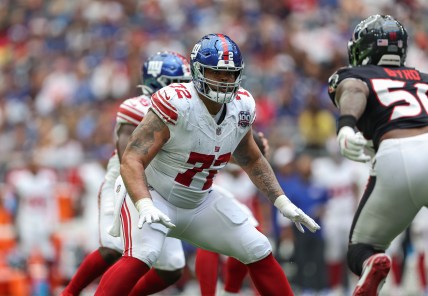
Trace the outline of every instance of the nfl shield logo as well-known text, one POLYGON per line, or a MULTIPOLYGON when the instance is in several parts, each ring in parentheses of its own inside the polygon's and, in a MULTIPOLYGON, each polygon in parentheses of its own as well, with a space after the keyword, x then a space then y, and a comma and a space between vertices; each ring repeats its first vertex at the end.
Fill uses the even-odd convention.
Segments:
POLYGON ((216 130, 216 135, 221 135, 222 131, 220 127, 219 126, 216 130))

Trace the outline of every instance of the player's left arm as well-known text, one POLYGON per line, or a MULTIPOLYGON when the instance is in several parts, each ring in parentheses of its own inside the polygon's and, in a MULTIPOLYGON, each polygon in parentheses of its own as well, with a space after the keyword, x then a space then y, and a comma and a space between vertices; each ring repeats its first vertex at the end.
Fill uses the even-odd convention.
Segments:
POLYGON ((284 193, 269 163, 261 153, 252 135, 252 130, 250 129, 238 145, 233 155, 236 163, 242 167, 256 186, 278 209, 283 215, 295 223, 300 232, 304 232, 302 224, 306 226, 313 233, 321 227, 311 218, 293 204, 284 193))
MULTIPOLYGON (((262 132, 253 133, 252 134, 255 142, 263 156, 267 157, 269 155, 270 147, 268 141, 262 132)), ((229 163, 237 163, 234 158, 233 155, 229 163)))
POLYGON ((233 154, 233 157, 236 163, 242 167, 259 190, 273 203, 278 196, 284 194, 267 159, 263 156, 253 136, 252 130, 250 129, 240 142, 233 154))

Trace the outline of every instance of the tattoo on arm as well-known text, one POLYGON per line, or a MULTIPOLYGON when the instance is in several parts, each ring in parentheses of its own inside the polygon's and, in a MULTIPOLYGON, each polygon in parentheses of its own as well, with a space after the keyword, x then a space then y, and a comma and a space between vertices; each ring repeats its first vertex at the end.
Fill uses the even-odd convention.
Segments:
POLYGON ((123 155, 121 166, 121 174, 126 186, 131 199, 135 202, 143 197, 150 197, 147 178, 145 174, 145 169, 158 152, 169 137, 169 129, 161 120, 157 115, 150 111, 149 111, 139 126, 135 129, 130 138, 130 140, 123 155))
POLYGON ((274 204, 276 198, 280 195, 284 194, 284 193, 276 178, 276 177, 269 163, 264 157, 260 157, 251 167, 247 172, 247 173, 250 178, 261 192, 274 204))
MULTIPOLYGON (((164 130, 167 129, 165 124, 156 114, 149 110, 144 119, 140 124, 134 131, 131 136, 129 148, 135 152, 143 156, 148 156, 150 151, 154 145, 159 145, 159 137, 161 140, 161 146, 168 140, 169 134, 168 132, 168 137, 164 136, 164 130)), ((149 163, 145 164, 145 166, 149 163)))
POLYGON ((284 193, 278 182, 274 173, 270 165, 264 156, 260 152, 254 143, 255 147, 251 145, 246 141, 241 141, 234 153, 233 156, 237 164, 241 166, 246 172, 252 181, 261 192, 273 203, 278 196, 284 193))

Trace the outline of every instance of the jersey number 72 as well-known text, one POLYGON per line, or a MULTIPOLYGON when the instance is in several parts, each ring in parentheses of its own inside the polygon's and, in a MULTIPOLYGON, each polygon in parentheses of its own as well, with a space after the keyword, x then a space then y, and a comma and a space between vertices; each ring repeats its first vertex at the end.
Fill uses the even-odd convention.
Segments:
MULTIPOLYGON (((202 172, 204 169, 208 169, 213 166, 215 167, 226 163, 230 160, 231 154, 230 152, 222 155, 220 155, 216 160, 215 155, 208 155, 202 154, 195 152, 191 152, 189 156, 187 163, 195 165, 199 163, 200 165, 187 170, 183 173, 178 174, 175 179, 176 182, 185 186, 189 187, 196 173, 202 172)), ((208 190, 212 185, 214 176, 217 174, 218 170, 216 169, 211 169, 201 190, 208 190)))

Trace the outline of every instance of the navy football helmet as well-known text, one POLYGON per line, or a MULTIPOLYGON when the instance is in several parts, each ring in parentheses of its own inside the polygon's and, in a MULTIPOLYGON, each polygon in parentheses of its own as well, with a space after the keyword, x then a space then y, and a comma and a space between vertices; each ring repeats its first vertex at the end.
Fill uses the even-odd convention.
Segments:
POLYGON ((140 85, 144 93, 150 95, 162 88, 172 83, 185 82, 189 82, 191 79, 191 75, 189 63, 185 57, 177 53, 168 51, 162 51, 150 56, 144 63, 141 70, 142 85, 140 85))
POLYGON ((244 67, 244 63, 239 49, 236 43, 227 36, 222 34, 208 34, 200 39, 195 45, 191 53, 191 70, 193 81, 198 92, 212 101, 219 103, 229 103, 234 99, 242 81, 242 71, 244 67), (217 71, 223 71, 234 72, 235 76, 235 81, 231 83, 212 80, 205 77, 205 69, 208 68, 217 71))
POLYGON ((349 64, 353 66, 371 64, 376 65, 403 66, 405 61, 407 52, 407 39, 408 35, 402 24, 389 15, 372 15, 358 24, 355 28, 351 39, 348 43, 349 64))

